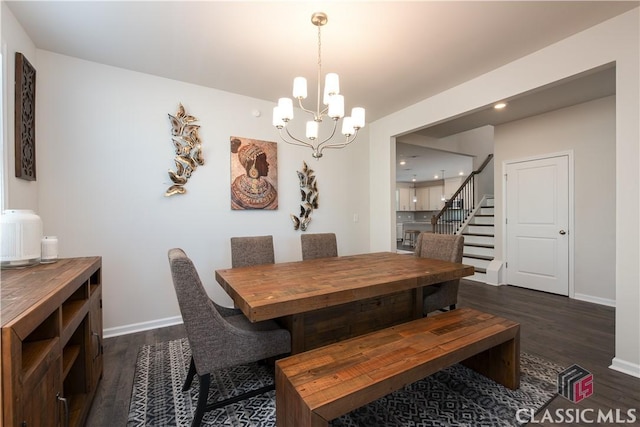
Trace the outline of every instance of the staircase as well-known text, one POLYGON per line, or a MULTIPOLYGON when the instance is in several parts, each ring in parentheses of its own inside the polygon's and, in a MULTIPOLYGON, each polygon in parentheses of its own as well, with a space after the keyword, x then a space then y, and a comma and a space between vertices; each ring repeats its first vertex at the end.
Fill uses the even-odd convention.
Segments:
POLYGON ((494 258, 494 201, 493 196, 486 196, 481 203, 480 207, 465 225, 461 233, 464 237, 463 263, 475 266, 475 274, 466 279, 486 283, 486 270, 489 264, 494 258))
POLYGON ((485 195, 480 202, 476 204, 475 176, 481 173, 493 158, 493 154, 489 154, 478 170, 473 171, 445 204, 441 211, 431 218, 432 232, 442 234, 459 234, 464 235, 463 264, 475 266, 475 274, 466 279, 487 283, 487 269, 494 258, 494 232, 495 228, 494 215, 494 200, 493 195, 485 195))

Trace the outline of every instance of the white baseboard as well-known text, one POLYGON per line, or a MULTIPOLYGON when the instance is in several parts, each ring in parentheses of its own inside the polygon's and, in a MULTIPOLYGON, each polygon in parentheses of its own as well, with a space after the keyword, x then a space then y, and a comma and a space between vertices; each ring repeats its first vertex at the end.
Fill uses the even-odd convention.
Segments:
POLYGON ((175 316, 173 317, 167 318, 133 324, 104 329, 103 333, 105 338, 108 338, 123 335, 169 326, 175 325, 184 323, 181 316, 175 316))
POLYGON ((622 360, 615 357, 612 359, 612 363, 609 368, 635 377, 640 378, 640 364, 636 364, 622 360))
POLYGON ((583 301, 613 307, 617 306, 615 300, 607 299, 579 293, 574 293, 574 299, 583 301))
POLYGON ((493 259, 489 264, 486 270, 486 283, 491 285, 498 286, 502 283, 502 277, 503 271, 502 273, 503 262, 497 259, 493 259))

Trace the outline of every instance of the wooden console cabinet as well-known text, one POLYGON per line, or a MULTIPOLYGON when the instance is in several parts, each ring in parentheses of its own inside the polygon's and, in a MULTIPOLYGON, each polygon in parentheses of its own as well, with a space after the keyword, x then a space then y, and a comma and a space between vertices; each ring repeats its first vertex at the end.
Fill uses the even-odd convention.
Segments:
POLYGON ((56 427, 83 426, 102 374, 103 359, 102 342, 102 304, 101 257, 59 259, 57 262, 1 272, 0 314, 1 332, 1 359, 2 409, 0 414, 1 424, 7 427, 20 427, 51 426, 56 427))

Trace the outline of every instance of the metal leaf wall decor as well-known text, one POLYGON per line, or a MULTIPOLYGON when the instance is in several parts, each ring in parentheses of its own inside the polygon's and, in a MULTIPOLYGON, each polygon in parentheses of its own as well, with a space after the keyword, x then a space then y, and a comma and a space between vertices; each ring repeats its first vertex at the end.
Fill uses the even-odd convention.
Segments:
POLYGON ((294 225, 294 230, 302 229, 302 231, 306 231, 311 221, 311 214, 313 210, 318 208, 318 191, 316 178, 312 169, 308 168, 307 164, 303 160, 303 167, 302 171, 297 171, 299 181, 301 197, 300 212, 299 216, 292 214, 290 216, 294 225))
POLYGON ((197 119, 193 116, 186 114, 183 104, 179 104, 178 113, 174 116, 168 114, 171 124, 172 139, 176 155, 174 159, 176 167, 175 171, 169 169, 168 173, 171 180, 174 184, 169 187, 165 192, 165 196, 169 196, 186 193, 184 186, 197 166, 204 164, 204 159, 202 155, 201 142, 198 132, 200 126, 193 124, 197 119))

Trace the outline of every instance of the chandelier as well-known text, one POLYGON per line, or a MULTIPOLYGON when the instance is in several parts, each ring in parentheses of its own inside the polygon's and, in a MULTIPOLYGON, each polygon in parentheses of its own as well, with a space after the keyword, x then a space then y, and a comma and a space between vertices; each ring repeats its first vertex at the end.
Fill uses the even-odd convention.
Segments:
POLYGON ((273 110, 273 124, 279 131, 280 136, 284 142, 294 145, 309 147, 313 151, 312 156, 317 159, 321 158, 324 148, 343 148, 355 140, 359 130, 365 126, 365 109, 360 107, 353 108, 350 116, 344 116, 344 97, 340 95, 338 74, 328 73, 325 77, 324 91, 321 90, 321 29, 328 21, 327 15, 322 12, 316 12, 311 16, 311 21, 318 29, 318 48, 317 93, 316 107, 315 111, 303 107, 303 99, 307 99, 307 80, 303 77, 295 77, 293 84, 293 98, 297 99, 299 108, 312 116, 312 120, 307 121, 306 126, 305 139, 298 138, 291 134, 287 125, 293 118, 293 100, 289 98, 280 98, 277 105, 273 110), (329 117, 333 122, 333 128, 324 139, 319 138, 319 129, 323 119, 329 117), (334 136, 340 119, 342 119, 342 125, 341 132, 345 138, 343 142, 330 142, 334 136), (321 108, 321 93, 322 95, 322 111, 321 108))

